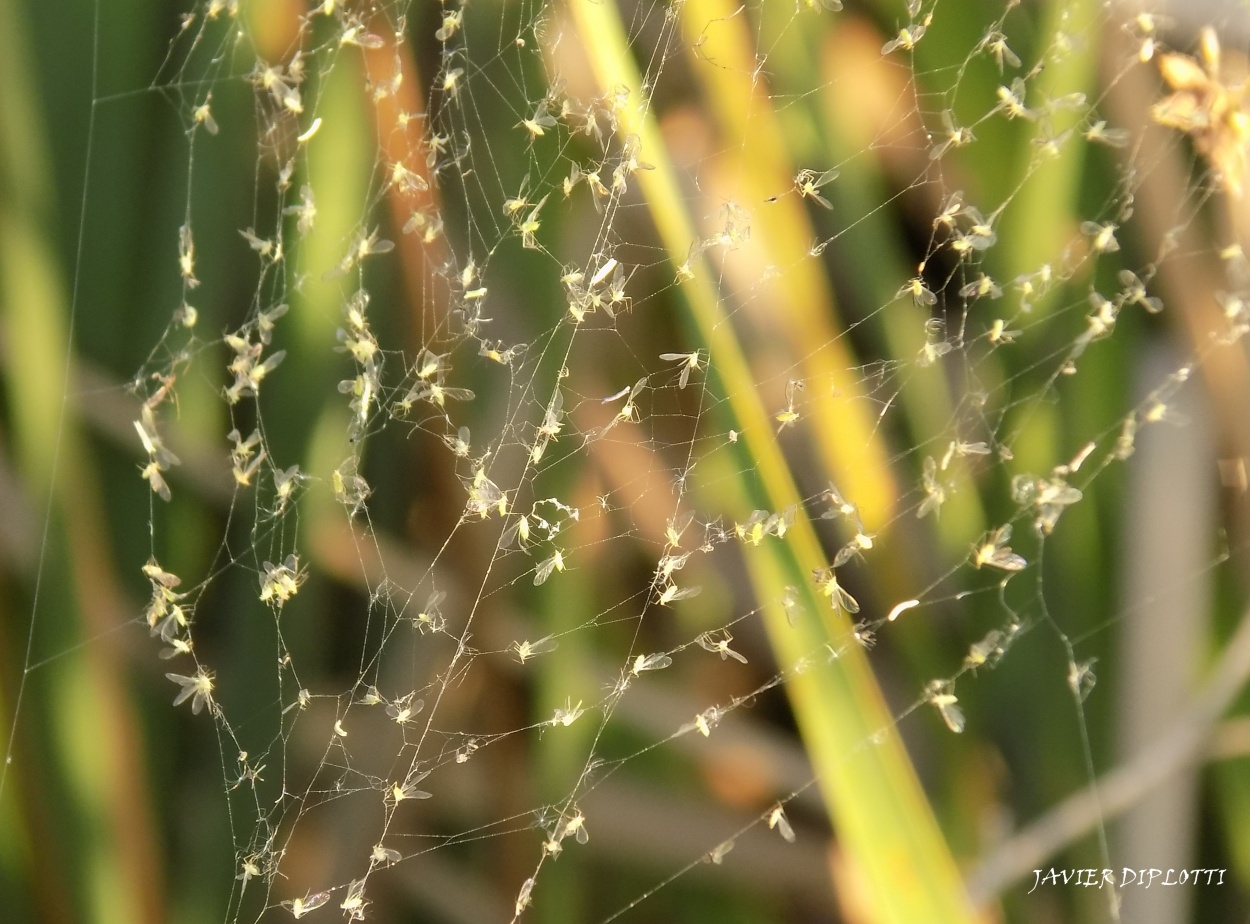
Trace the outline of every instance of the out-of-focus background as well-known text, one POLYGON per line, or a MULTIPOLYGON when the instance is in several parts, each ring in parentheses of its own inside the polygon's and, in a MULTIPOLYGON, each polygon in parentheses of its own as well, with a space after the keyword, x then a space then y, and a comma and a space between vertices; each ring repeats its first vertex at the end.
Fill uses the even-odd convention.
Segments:
POLYGON ((1090 2, 617 3, 65 2, 0 5, 0 831, 0 904, 11 921, 245 921, 340 915, 386 921, 581 920, 888 921, 931 899, 934 921, 1232 921, 1250 913, 1250 734, 1244 712, 1250 374, 1246 362, 1246 11, 1239 3, 1152 10, 1090 2), (1103 890, 1035 883, 1035 869, 1221 869, 1223 884, 1103 890))

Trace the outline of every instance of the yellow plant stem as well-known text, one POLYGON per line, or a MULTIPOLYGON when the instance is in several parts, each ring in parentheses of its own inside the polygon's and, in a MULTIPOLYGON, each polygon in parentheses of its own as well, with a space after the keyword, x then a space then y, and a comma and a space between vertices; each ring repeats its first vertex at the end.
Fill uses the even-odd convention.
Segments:
MULTIPOLYGON (((867 920, 902 923, 971 921, 973 914, 954 864, 861 647, 855 644, 849 620, 817 597, 808 573, 827 564, 810 521, 800 517, 784 543, 771 543, 749 550, 748 565, 764 608, 766 627, 779 663, 793 674, 786 688, 849 865, 867 887, 867 920), (805 587, 808 615, 791 628, 780 603, 786 585, 805 587), (840 654, 827 662, 813 655, 831 650, 840 654), (827 619, 812 618, 823 609, 827 619)), ((683 197, 654 120, 614 4, 572 0, 571 11, 601 88, 627 87, 630 100, 616 111, 622 135, 637 134, 644 157, 655 169, 637 174, 662 241, 674 265, 682 261, 697 233, 681 204, 683 197)), ((779 511, 802 501, 775 439, 771 420, 756 396, 751 369, 706 273, 698 270, 682 284, 697 330, 708 346, 714 371, 724 384, 729 407, 741 430, 741 441, 769 507, 779 511)))

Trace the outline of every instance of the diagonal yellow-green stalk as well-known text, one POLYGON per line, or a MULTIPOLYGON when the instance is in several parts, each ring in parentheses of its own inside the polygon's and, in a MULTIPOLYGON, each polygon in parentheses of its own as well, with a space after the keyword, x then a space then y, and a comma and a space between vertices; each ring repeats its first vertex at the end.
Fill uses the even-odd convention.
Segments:
MULTIPOLYGON (((827 565, 811 523, 800 518, 785 540, 751 549, 746 561, 764 609, 767 630, 780 665, 793 666, 828 643, 846 650, 836 661, 795 673, 786 689, 853 877, 867 884, 868 920, 900 923, 969 921, 974 918, 958 873, 861 648, 845 644, 853 632, 848 620, 816 595, 809 572, 827 565), (791 628, 780 602, 788 584, 805 588, 807 615, 791 628)), ((628 87, 631 103, 617 111, 621 133, 638 135, 643 155, 655 168, 637 175, 665 248, 674 264, 680 263, 698 234, 682 204, 682 193, 647 103, 617 10, 611 3, 571 0, 574 22, 602 88, 628 87)), ((801 503, 800 495, 774 437, 772 421, 751 385, 754 379, 737 337, 706 274, 697 271, 682 284, 696 330, 710 351, 712 369, 721 382, 758 482, 740 486, 754 501, 777 511, 801 503)))

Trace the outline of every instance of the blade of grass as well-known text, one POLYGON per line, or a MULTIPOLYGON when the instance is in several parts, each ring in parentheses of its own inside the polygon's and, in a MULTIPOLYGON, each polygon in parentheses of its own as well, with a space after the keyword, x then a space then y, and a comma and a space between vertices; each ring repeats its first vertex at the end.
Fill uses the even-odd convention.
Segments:
POLYGON ((852 498, 860 509, 866 530, 873 531, 892 517, 898 494, 875 419, 863 401, 859 379, 850 372, 858 363, 848 340, 840 330, 835 297, 818 260, 807 257, 817 235, 799 195, 790 192, 797 170, 783 144, 784 133, 771 102, 756 73, 744 11, 722 0, 690 0, 682 6, 681 22, 688 45, 699 43, 701 54, 716 64, 693 69, 715 114, 719 131, 737 148, 731 154, 734 187, 749 204, 778 197, 752 215, 753 245, 763 250, 766 264, 785 267, 775 287, 785 311, 769 311, 769 321, 785 336, 791 355, 799 362, 801 379, 822 383, 821 388, 809 390, 804 415, 812 435, 813 449, 846 497, 852 498))
MULTIPOLYGON (((42 544, 29 617, 32 621, 21 661, 12 665, 23 678, 8 731, 14 741, 41 737, 54 766, 27 768, 21 798, 45 801, 26 818, 50 818, 52 831, 30 831, 34 844, 52 842, 34 858, 41 867, 55 856, 63 861, 71 904, 89 921, 156 921, 162 917, 160 863, 147 801, 139 729, 126 694, 119 645, 79 645, 85 639, 106 637, 126 621, 125 608, 110 557, 108 531, 90 454, 78 431, 68 395, 77 291, 67 298, 50 231, 52 182, 29 79, 30 68, 15 9, 0 10, 0 137, 13 140, 0 150, 0 261, 0 339, 5 343, 4 386, 9 405, 13 447, 25 482, 46 505, 42 544), (31 684, 48 689, 47 705, 30 691, 24 704, 22 693, 31 684), (36 731, 27 737, 18 723, 36 724, 36 731), (39 656, 47 659, 37 671, 31 661, 39 656)), ((0 791, 19 780, 0 770, 0 791)), ((6 746, 5 762, 28 759, 30 754, 15 754, 6 746)), ((95 137, 88 128, 88 149, 95 137)))
MULTIPOLYGON (((867 883, 867 919, 884 922, 969 921, 973 916, 959 877, 863 652, 853 644, 826 668, 797 671, 787 686, 794 712, 818 775, 831 816, 856 875, 867 883)), ((697 235, 681 204, 681 192, 641 86, 618 13, 612 4, 574 0, 570 8, 601 88, 628 87, 631 101, 618 112, 622 134, 637 133, 644 155, 656 168, 641 174, 640 181, 662 241, 675 266, 697 235)), ((697 273, 682 285, 695 326, 709 348, 714 370, 725 387, 728 408, 742 428, 741 449, 758 480, 759 492, 774 510, 800 503, 799 494, 775 440, 769 416, 756 398, 751 371, 737 338, 705 273, 697 273)), ((805 588, 811 613, 820 605, 805 574, 826 564, 810 522, 800 518, 785 545, 768 544, 748 556, 748 565, 762 600, 769 637, 780 664, 791 667, 832 641, 838 645, 853 637, 847 619, 836 610, 823 622, 803 618, 791 629, 779 601, 786 585, 796 583, 805 588)))
MULTIPOLYGON (((1000 251, 994 255, 1001 263, 1005 280, 1038 270, 1040 261, 1057 260, 1063 246, 1075 229, 1083 161, 1087 146, 1077 137, 1059 146, 1057 155, 1045 159, 1031 137, 1022 137, 1015 157, 1018 167, 1011 174, 1027 177, 1002 219, 1000 251)), ((1095 80, 1100 28, 1099 5, 1085 0, 1079 2, 1047 3, 1040 34, 1052 38, 1045 46, 1055 50, 1031 88, 1031 105, 1060 99, 1072 93, 1091 94, 1095 80), (1069 37, 1065 43, 1056 41, 1061 34, 1069 37)), ((1067 132, 1079 133, 1083 107, 1058 108, 1049 115, 1048 130, 1051 137, 1060 138, 1067 132)), ((1058 286, 1035 301, 1034 312, 1045 311, 1055 297, 1058 286)))

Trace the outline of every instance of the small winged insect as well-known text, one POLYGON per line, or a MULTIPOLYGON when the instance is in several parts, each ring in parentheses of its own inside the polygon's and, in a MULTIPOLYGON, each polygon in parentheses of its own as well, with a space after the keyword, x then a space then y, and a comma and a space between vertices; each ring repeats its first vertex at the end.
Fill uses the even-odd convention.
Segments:
POLYGON ((1118 277, 1125 289, 1121 296, 1125 303, 1140 306, 1149 313, 1156 314, 1163 310, 1163 302, 1159 298, 1146 295, 1145 285, 1139 277, 1130 270, 1125 269, 1119 272, 1118 277))
POLYGON ((961 287, 959 293, 961 297, 974 299, 987 297, 991 299, 996 299, 1002 296, 1002 289, 993 278, 982 272, 978 278, 961 287))
POLYGON ((443 75, 441 82, 442 90, 453 100, 457 100, 461 84, 460 80, 464 73, 464 68, 456 67, 447 70, 443 75))
POLYGON ((941 115, 943 130, 940 136, 943 140, 930 149, 929 156, 933 161, 939 159, 951 148, 964 146, 975 140, 975 137, 970 129, 958 126, 954 121, 950 110, 944 110, 941 115))
POLYGON ((471 478, 460 478, 468 494, 466 508, 469 513, 476 514, 484 520, 493 512, 497 512, 502 516, 506 515, 508 502, 507 495, 487 476, 483 467, 479 465, 471 478))
POLYGON ((777 831, 787 843, 794 843, 796 839, 795 833, 784 813, 783 807, 779 804, 770 809, 765 816, 768 827, 777 831))
POLYGON ((840 516, 857 516, 857 508, 855 504, 844 498, 840 491, 831 481, 829 486, 823 494, 821 498, 829 502, 829 509, 820 515, 822 519, 834 519, 840 516))
POLYGON ((1101 119, 1091 124, 1084 132, 1084 137, 1090 142, 1102 144, 1108 147, 1117 148, 1124 148, 1128 143, 1131 136, 1127 130, 1119 128, 1108 128, 1106 122, 1101 119))
POLYGON ((694 520, 694 511, 687 510, 675 516, 666 523, 665 538, 669 545, 680 548, 682 537, 685 531, 694 520))
POLYGON ((937 297, 926 285, 922 277, 918 275, 910 280, 899 289, 895 297, 899 298, 910 296, 917 307, 922 308, 929 308, 937 303, 937 297))
POLYGON ((555 440, 563 428, 563 394, 557 387, 545 411, 543 423, 537 428, 534 443, 530 452, 530 464, 536 464, 541 460, 549 442, 555 440))
POLYGON ((546 582, 553 572, 562 572, 565 568, 565 564, 562 551, 557 549, 547 558, 540 562, 536 568, 533 583, 536 587, 546 582))
POLYGON ((993 667, 1004 654, 1006 645, 1010 640, 1011 635, 995 628, 989 632, 981 639, 970 646, 969 651, 964 660, 965 667, 975 672, 978 667, 985 666, 993 667))
POLYGON ((514 544, 523 549, 528 544, 531 532, 531 520, 529 515, 521 515, 516 517, 501 535, 499 545, 501 549, 511 548, 514 544))
POLYGON ((339 40, 341 46, 354 46, 367 49, 378 49, 383 47, 384 41, 380 36, 367 32, 364 24, 356 22, 350 25, 342 33, 339 40))
POLYGON ((431 774, 430 769, 413 773, 401 784, 393 784, 388 794, 396 804, 405 800, 422 800, 431 798, 432 794, 417 788, 420 783, 431 774))
POLYGON ((459 9, 454 11, 445 11, 443 17, 441 27, 436 31, 435 36, 436 40, 440 42, 446 42, 452 38, 461 26, 463 17, 463 9, 459 9))
POLYGON ((748 663, 746 657, 728 646, 733 639, 732 635, 725 629, 718 632, 710 632, 701 634, 696 640, 700 647, 712 653, 720 655, 721 660, 732 658, 744 664, 748 663))
POLYGON ((314 196, 311 186, 305 185, 301 187, 301 198, 298 204, 285 207, 282 211, 284 215, 297 215, 296 227, 299 234, 304 235, 313 228, 316 215, 316 208, 314 196))
POLYGON ((637 675, 643 672, 663 669, 671 665, 673 659, 663 652, 636 656, 630 672, 637 675))
POLYGON ((241 892, 246 889, 247 883, 252 879, 262 875, 262 871, 258 861, 260 858, 255 855, 250 855, 242 861, 240 874, 234 878, 244 884, 241 887, 241 892))
POLYGON ((787 382, 786 390, 787 406, 775 415, 775 420, 779 423, 778 432, 793 424, 799 419, 800 415, 795 405, 799 395, 806 386, 802 380, 792 379, 787 382))
POLYGON ((927 686, 926 697, 938 710, 944 722, 952 733, 961 734, 965 727, 965 718, 963 712, 957 704, 957 697, 953 694, 954 683, 949 680, 934 680, 927 686))
POLYGON ((937 513, 946 499, 946 486, 937 478, 937 465, 932 456, 926 456, 923 466, 922 485, 925 497, 917 509, 916 518, 923 518, 930 513, 937 513))
POLYGON ((825 596, 829 597, 834 608, 842 610, 849 614, 858 613, 860 608, 858 603, 841 585, 836 576, 836 570, 833 566, 813 571, 813 577, 825 596))
POLYGON ((794 188, 801 198, 810 199, 825 209, 832 210, 833 204, 819 192, 823 187, 837 178, 840 173, 834 168, 821 173, 808 169, 801 169, 795 178, 794 188))
POLYGON ((532 900, 531 896, 535 883, 535 879, 532 876, 524 881, 519 891, 514 904, 515 915, 519 917, 530 904, 532 900))
POLYGON ((722 715, 722 711, 719 707, 713 706, 696 715, 693 722, 682 727, 679 734, 692 730, 696 730, 704 737, 710 737, 711 730, 718 725, 722 715))
POLYGON ((414 626, 420 630, 423 634, 427 632, 440 632, 445 628, 446 622, 439 609, 440 604, 446 599, 446 592, 436 591, 431 593, 422 609, 413 620, 414 626))
POLYGON ((628 279, 623 266, 618 265, 615 270, 609 283, 606 300, 602 300, 602 305, 610 317, 615 318, 618 312, 629 310, 633 302, 625 293, 625 289, 628 279))
POLYGON ((658 562, 656 571, 658 576, 665 580, 669 580, 674 572, 682 570, 692 554, 692 552, 686 552, 679 555, 665 555, 658 562))
POLYGON ((206 96, 205 101, 199 106, 194 109, 192 115, 193 120, 196 125, 203 125, 210 135, 217 135, 219 131, 219 127, 212 115, 210 107, 211 105, 211 91, 206 96))
MULTIPOLYGON (((258 235, 250 228, 238 232, 246 242, 248 246, 263 258, 269 258, 269 256, 281 256, 282 252, 281 246, 274 251, 274 241, 266 240, 258 235)), ((282 309, 286 309, 286 305, 278 305, 282 309)), ((270 342, 262 339, 266 343, 270 342)))
POLYGON ((386 709, 387 715, 400 725, 404 725, 416 717, 423 710, 424 701, 420 699, 415 699, 415 692, 406 695, 389 704, 386 709))
POLYGON ((997 64, 998 70, 1002 73, 1005 65, 1015 68, 1021 67, 1021 59, 1008 47, 1005 34, 992 27, 982 40, 978 48, 989 52, 994 58, 997 64))
POLYGON ((701 586, 697 585, 683 588, 678 588, 676 584, 668 583, 660 592, 656 602, 663 607, 670 604, 695 597, 701 592, 701 586))
POLYGON ((799 589, 793 586, 786 586, 781 602, 789 625, 793 628, 797 623, 798 619, 805 612, 801 603, 801 595, 799 589))
POLYGON ((274 469, 273 475, 276 503, 274 509, 275 515, 281 515, 285 510, 299 484, 305 480, 307 476, 300 472, 299 466, 295 464, 284 470, 274 469))
POLYGON ((166 674, 167 679, 179 685, 181 689, 173 701, 174 707, 179 705, 191 698, 193 714, 198 714, 207 703, 211 713, 215 708, 212 694, 214 687, 213 674, 202 668, 192 676, 188 676, 171 673, 166 674))
POLYGON ((445 410, 447 400, 464 401, 472 401, 476 394, 468 388, 448 387, 437 381, 420 381, 401 399, 400 404, 405 410, 417 401, 426 401, 441 410, 445 410))
POLYGON ((549 635, 532 642, 528 640, 515 642, 514 641, 510 649, 522 664, 532 658, 555 650, 558 646, 557 640, 549 635))
POLYGON ((580 700, 576 706, 573 706, 570 699, 566 698, 566 702, 564 707, 557 707, 550 722, 552 726, 570 727, 585 711, 580 700))
POLYGON ((725 856, 734 848, 734 841, 731 839, 725 841, 718 845, 707 855, 706 860, 715 865, 721 865, 725 856))
POLYGON ((574 814, 566 821, 562 825, 560 832, 560 839, 570 836, 574 836, 578 844, 586 844, 589 838, 585 823, 585 818, 580 810, 575 810, 574 814))
POLYGON ((862 524, 857 524, 857 530, 855 536, 837 552, 833 560, 833 568, 841 567, 874 547, 875 534, 868 534, 863 531, 862 524))
POLYGON ((454 436, 450 435, 442 437, 443 441, 457 458, 468 458, 471 449, 470 438, 470 432, 468 427, 461 426, 454 436))
POLYGON ((263 449, 256 455, 256 450, 260 445, 262 438, 260 430, 255 430, 245 441, 236 427, 226 437, 236 444, 231 452, 233 466, 233 474, 238 487, 249 487, 251 480, 268 453, 263 449))
POLYGON ((179 266, 182 277, 187 288, 194 288, 199 285, 199 281, 196 277, 194 271, 195 256, 192 232, 190 226, 183 224, 179 230, 179 266))
POLYGON ((734 528, 734 533, 747 544, 758 546, 766 534, 765 525, 770 515, 768 511, 758 509, 753 511, 746 521, 736 524, 734 528))
POLYGON ((1009 86, 998 86, 996 93, 999 101, 995 111, 1000 111, 1009 119, 1021 118, 1028 120, 1035 118, 1035 113, 1027 108, 1024 102, 1027 92, 1025 83, 1022 78, 1016 77, 1009 86))
POLYGON ((911 51, 923 36, 931 22, 932 14, 928 14, 922 22, 913 24, 900 30, 895 38, 885 43, 880 50, 882 55, 888 55, 896 50, 911 51))
POLYGON ((1119 251, 1120 246, 1115 236, 1118 226, 1113 223, 1100 224, 1092 221, 1081 222, 1080 228, 1081 232, 1091 238, 1091 246, 1095 253, 1109 253, 1119 251))
POLYGON ((365 880, 353 880, 349 885, 346 896, 340 905, 341 909, 345 911, 348 920, 365 920, 365 908, 368 904, 364 897, 365 885, 365 880))
POLYGON ((647 385, 648 380, 646 376, 642 376, 632 387, 606 399, 605 403, 626 394, 626 400, 624 404, 611 421, 600 430, 598 435, 603 436, 618 424, 636 422, 642 418, 635 402, 638 397, 647 385))
POLYGON ((964 210, 964 204, 962 198, 963 192, 957 190, 949 195, 943 204, 939 213, 933 221, 933 227, 945 226, 950 229, 955 227, 957 216, 964 210))
POLYGON ((332 281, 345 275, 368 256, 390 253, 394 248, 394 243, 389 240, 378 238, 379 230, 367 231, 363 229, 357 233, 347 253, 336 267, 326 272, 323 276, 323 281, 332 281))
POLYGON ((153 492, 168 502, 171 498, 171 492, 162 474, 172 466, 180 464, 178 457, 165 448, 157 432, 154 416, 149 406, 145 405, 141 412, 141 420, 134 421, 134 426, 149 457, 149 463, 140 469, 142 477, 149 482, 153 492))
POLYGON ((522 236, 522 246, 526 249, 538 249, 539 245, 537 241, 536 234, 541 225, 538 216, 540 211, 548 200, 549 195, 543 197, 529 212, 525 218, 516 225, 522 236))
POLYGON ((660 359, 672 362, 681 362, 682 366, 678 381, 678 389, 684 389, 688 383, 691 373, 702 369, 701 354, 700 349, 690 353, 668 353, 660 354, 660 359))
POLYGON ((328 890, 320 892, 307 894, 303 897, 283 902, 282 906, 288 909, 294 918, 298 919, 326 904, 332 896, 328 890))
POLYGON ((555 128, 557 124, 556 118, 547 111, 547 102, 543 100, 530 118, 524 119, 513 127, 523 127, 529 135, 531 142, 544 135, 547 129, 555 128))
POLYGON ((510 366, 513 360, 526 349, 526 344, 516 344, 506 348, 501 340, 491 341, 483 340, 480 346, 479 355, 501 365, 510 366))
POLYGON ((307 576, 307 572, 300 568, 298 556, 291 553, 280 566, 267 561, 263 563, 263 573, 260 577, 261 590, 259 598, 261 602, 267 603, 279 610, 297 593, 307 576))
POLYGON ((1023 332, 1018 329, 1007 329, 1005 320, 997 317, 992 323, 987 333, 987 338, 991 344, 997 345, 1013 343, 1018 336, 1023 332))
POLYGON ((394 865, 402 860, 402 856, 399 851, 385 847, 381 844, 377 844, 373 848, 370 856, 371 862, 387 866, 394 865))
POLYGON ((397 160, 391 168, 389 180, 390 187, 405 196, 414 196, 429 189, 428 181, 420 174, 414 171, 401 162, 397 160))
POLYGON ((974 545, 972 559, 974 566, 978 568, 991 567, 1010 572, 1022 571, 1027 565, 1027 561, 1021 556, 1013 552, 1008 544, 1013 529, 1010 524, 1005 524, 989 532, 979 545, 974 545))

